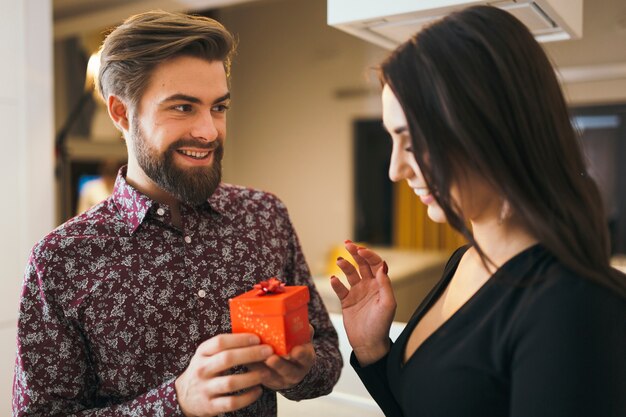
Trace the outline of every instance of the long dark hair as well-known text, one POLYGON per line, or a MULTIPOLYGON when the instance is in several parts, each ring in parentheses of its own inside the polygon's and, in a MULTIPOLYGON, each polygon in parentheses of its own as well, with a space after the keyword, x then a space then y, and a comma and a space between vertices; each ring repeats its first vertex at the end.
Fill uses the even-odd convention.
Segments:
POLYGON ((626 296, 626 281, 623 275, 609 266, 610 248, 607 226, 599 190, 587 173, 584 161, 555 72, 543 50, 526 27, 513 16, 495 7, 475 6, 452 14, 426 28, 394 51, 381 66, 381 80, 390 86, 404 110, 412 140, 413 151, 426 181, 451 226, 460 231, 485 259, 450 194, 451 185, 464 173, 473 172, 486 179, 512 207, 515 217, 549 251, 570 269, 626 296))

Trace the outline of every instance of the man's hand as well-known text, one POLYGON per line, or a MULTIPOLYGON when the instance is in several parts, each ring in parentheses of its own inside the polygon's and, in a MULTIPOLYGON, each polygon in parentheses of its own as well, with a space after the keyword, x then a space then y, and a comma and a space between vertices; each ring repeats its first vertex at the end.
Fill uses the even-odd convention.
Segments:
POLYGON ((222 413, 234 411, 249 405, 258 399, 262 393, 261 385, 270 373, 264 367, 250 368, 248 373, 225 375, 223 373, 235 366, 262 363, 272 356, 273 350, 269 345, 260 345, 260 340, 257 335, 241 333, 239 334, 224 334, 216 336, 202 343, 192 358, 188 367, 175 381, 175 388, 180 408, 185 416, 208 417, 222 413))
MULTIPOLYGON (((300 383, 310 370, 315 361, 316 355, 312 342, 311 342, 294 347, 286 356, 273 355, 266 360, 263 364, 254 364, 247 367, 262 372, 267 372, 267 376, 263 380, 262 384, 266 387, 276 391, 290 388, 300 383)), ((314 332, 313 328, 310 324, 311 340, 312 341, 314 332)))

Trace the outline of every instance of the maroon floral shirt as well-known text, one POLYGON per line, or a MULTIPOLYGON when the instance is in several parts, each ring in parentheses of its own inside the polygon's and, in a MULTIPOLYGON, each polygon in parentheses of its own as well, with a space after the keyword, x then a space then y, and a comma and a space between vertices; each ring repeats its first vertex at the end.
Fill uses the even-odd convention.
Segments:
MULTIPOLYGON (((301 383, 280 393, 289 399, 298 400, 328 394, 338 379, 342 365, 336 333, 314 285, 285 206, 271 194, 223 183, 203 207, 181 206, 183 230, 172 226, 169 207, 152 201, 125 182, 123 169, 117 180, 113 196, 87 212, 72 219, 52 232, 34 247, 26 270, 21 296, 13 402, 13 416, 182 416, 175 393, 174 379, 186 369, 198 345, 212 336, 231 331, 227 299, 250 289, 258 281, 275 275, 291 285, 307 285, 310 290, 309 319, 315 330, 313 342, 317 356, 314 366, 301 383)), ((266 388, 261 398, 251 406, 228 415, 245 416, 276 416, 276 393, 266 388)))

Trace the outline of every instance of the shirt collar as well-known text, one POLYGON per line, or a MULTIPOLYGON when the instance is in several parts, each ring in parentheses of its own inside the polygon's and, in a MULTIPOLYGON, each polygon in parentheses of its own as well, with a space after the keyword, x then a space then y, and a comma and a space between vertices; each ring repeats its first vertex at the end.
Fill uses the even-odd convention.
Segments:
MULTIPOLYGON (((112 197, 114 203, 130 234, 133 234, 145 219, 150 216, 151 208, 157 208, 159 204, 127 183, 126 178, 127 167, 125 166, 119 170, 116 180, 112 197)), ((227 208, 229 201, 229 194, 225 189, 224 185, 220 184, 214 193, 204 204, 200 206, 200 209, 210 209, 221 215, 227 214, 227 208)))
POLYGON ((117 208, 119 214, 128 228, 130 235, 134 233, 146 217, 148 212, 155 202, 128 184, 125 178, 127 167, 125 166, 119 170, 116 180, 112 197, 113 202, 117 208))
POLYGON ((224 185, 222 182, 215 191, 209 198, 206 205, 208 207, 217 213, 221 215, 227 215, 227 208, 229 204, 229 194, 226 190, 224 185))

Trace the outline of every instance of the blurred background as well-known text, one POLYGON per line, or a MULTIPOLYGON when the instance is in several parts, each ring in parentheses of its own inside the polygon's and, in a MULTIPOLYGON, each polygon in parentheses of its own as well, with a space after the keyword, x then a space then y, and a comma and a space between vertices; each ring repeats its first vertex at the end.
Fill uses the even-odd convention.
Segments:
MULTIPOLYGON (((345 238, 380 248, 389 263, 394 287, 399 295, 398 322, 406 321, 421 298, 437 278, 448 255, 464 241, 449 227, 430 223, 421 204, 404 184, 391 184, 386 176, 391 146, 381 124, 380 88, 374 68, 386 55, 388 50, 327 25, 327 0, 39 0, 1 0, 0 7, 0 107, 3 149, 0 183, 4 197, 0 209, 1 230, 0 333, 0 415, 9 415, 20 285, 30 248, 50 230, 109 194, 112 177, 127 156, 123 140, 110 123, 104 105, 92 94, 89 62, 108 30, 132 14, 153 9, 193 12, 217 19, 236 35, 239 45, 232 72, 232 98, 224 163, 224 181, 272 191, 286 203, 318 287, 332 313, 339 310, 327 282, 345 238)), ((583 38, 543 44, 561 79, 588 160, 590 172, 602 189, 616 266, 626 265, 626 142, 626 4, 621 0, 586 0, 583 11, 583 38)), ((350 391, 353 381, 342 380, 338 388, 367 397, 361 390, 350 391)), ((380 415, 366 400, 359 415, 380 415)), ((299 410, 312 410, 305 401, 299 410)), ((351 404, 348 413, 354 413, 356 405, 351 404)))

